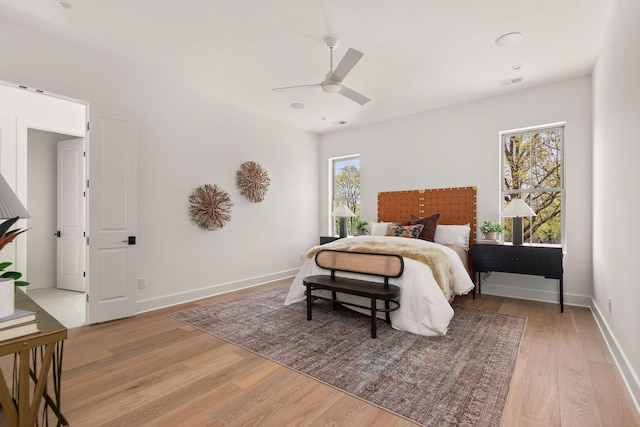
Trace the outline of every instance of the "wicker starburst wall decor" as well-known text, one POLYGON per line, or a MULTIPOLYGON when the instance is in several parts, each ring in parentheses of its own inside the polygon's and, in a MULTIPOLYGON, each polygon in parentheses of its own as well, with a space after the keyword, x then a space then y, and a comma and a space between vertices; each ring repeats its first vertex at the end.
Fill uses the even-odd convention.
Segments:
POLYGON ((256 162, 252 161, 249 161, 242 164, 237 174, 237 185, 241 190, 241 194, 251 201, 255 203, 263 201, 270 183, 270 179, 266 170, 256 162))
POLYGON ((190 211, 192 220, 202 228, 211 231, 221 228, 231 219, 230 215, 233 204, 228 193, 216 185, 205 184, 196 189, 189 198, 191 204, 190 211))

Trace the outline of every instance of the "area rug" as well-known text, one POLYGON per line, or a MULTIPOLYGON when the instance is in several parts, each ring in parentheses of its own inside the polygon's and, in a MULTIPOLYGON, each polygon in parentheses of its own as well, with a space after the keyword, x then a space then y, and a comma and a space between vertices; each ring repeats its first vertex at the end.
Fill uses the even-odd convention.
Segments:
POLYGON ((520 343, 526 324, 526 318, 512 316, 455 306, 455 314, 446 337, 425 337, 393 329, 381 320, 378 324, 378 339, 370 339, 370 318, 342 307, 333 313, 330 302, 318 301, 314 304, 313 321, 306 321, 306 303, 283 306, 287 287, 258 292, 238 298, 171 314, 174 318, 334 387, 417 423, 427 426, 499 426, 501 421, 520 343))

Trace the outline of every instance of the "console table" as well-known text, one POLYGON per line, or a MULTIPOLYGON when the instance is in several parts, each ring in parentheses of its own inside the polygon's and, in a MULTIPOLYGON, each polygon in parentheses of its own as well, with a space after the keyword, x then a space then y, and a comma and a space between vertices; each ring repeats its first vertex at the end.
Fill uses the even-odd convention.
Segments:
POLYGON ((320 236, 320 245, 323 245, 337 240, 341 239, 340 237, 330 236, 320 236))
POLYGON ((551 246, 521 245, 516 246, 508 244, 481 244, 475 243, 472 251, 473 269, 478 275, 478 293, 481 294, 481 273, 490 271, 543 276, 549 279, 555 279, 559 281, 559 296, 561 312, 563 312, 563 269, 562 260, 563 256, 561 247, 551 246))
POLYGON ((15 307, 21 309, 35 312, 40 332, 8 340, 0 341, 0 356, 13 355, 13 371, 16 375, 10 389, 5 376, 0 367, 0 402, 2 406, 2 411, 10 426, 29 427, 37 425, 39 414, 44 414, 44 425, 48 425, 49 411, 57 418, 56 426, 69 426, 60 409, 60 404, 63 342, 67 337, 67 329, 38 305, 22 291, 17 290, 15 294, 15 307), (53 397, 49 396, 48 383, 50 372, 52 375, 53 397))

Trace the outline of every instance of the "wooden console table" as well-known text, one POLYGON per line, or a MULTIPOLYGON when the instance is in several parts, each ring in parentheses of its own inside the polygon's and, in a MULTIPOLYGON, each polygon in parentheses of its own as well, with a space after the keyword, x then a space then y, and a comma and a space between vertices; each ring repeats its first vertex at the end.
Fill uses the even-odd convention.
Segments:
POLYGON ((14 364, 12 385, 10 388, 0 367, 0 403, 2 407, 2 411, 10 426, 27 427, 38 425, 48 425, 48 416, 50 411, 57 417, 56 426, 69 426, 60 409, 60 386, 62 367, 63 342, 67 337, 67 329, 26 295, 23 291, 17 290, 15 302, 16 308, 35 312, 40 331, 37 333, 0 342, 0 356, 14 355, 13 366, 14 364), (50 371, 53 378, 53 397, 49 396, 48 385, 48 379, 50 371), (42 419, 38 420, 38 414, 42 414, 42 419))
POLYGON ((557 246, 518 245, 502 244, 477 244, 473 245, 472 257, 473 261, 473 269, 478 275, 478 290, 481 294, 481 273, 490 271, 544 276, 549 279, 557 279, 559 283, 559 295, 560 311, 563 312, 563 255, 561 247, 557 246))

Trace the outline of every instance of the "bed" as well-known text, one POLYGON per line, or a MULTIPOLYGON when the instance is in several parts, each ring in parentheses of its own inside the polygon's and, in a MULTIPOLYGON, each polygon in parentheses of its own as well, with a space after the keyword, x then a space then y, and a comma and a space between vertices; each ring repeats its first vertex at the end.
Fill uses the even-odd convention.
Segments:
MULTIPOLYGON (((430 336, 445 335, 454 313, 450 303, 453 296, 467 294, 474 289, 469 263, 469 250, 475 240, 476 218, 476 187, 455 188, 384 192, 378 194, 378 221, 370 225, 372 235, 352 237, 335 241, 321 247, 354 250, 370 246, 393 245, 395 250, 402 249, 405 266, 404 275, 389 282, 401 287, 400 309, 391 313, 391 323, 394 328, 421 335, 430 336), (387 231, 390 222, 404 231, 422 223, 434 225, 431 217, 438 214, 437 226, 431 231, 436 242, 415 238, 380 235, 381 230, 387 231), (413 254, 424 250, 429 251, 433 248, 439 249, 438 253, 448 261, 449 284, 443 288, 441 268, 433 264, 434 268, 413 254)), ((319 247, 314 247, 309 252, 308 257, 290 287, 284 304, 288 305, 305 300, 305 287, 301 279, 306 276, 320 274, 325 272, 317 266, 313 258, 319 247)), ((358 303, 358 297, 350 295, 340 295, 341 301, 358 303)), ((356 274, 344 273, 345 277, 363 278, 356 274)))

